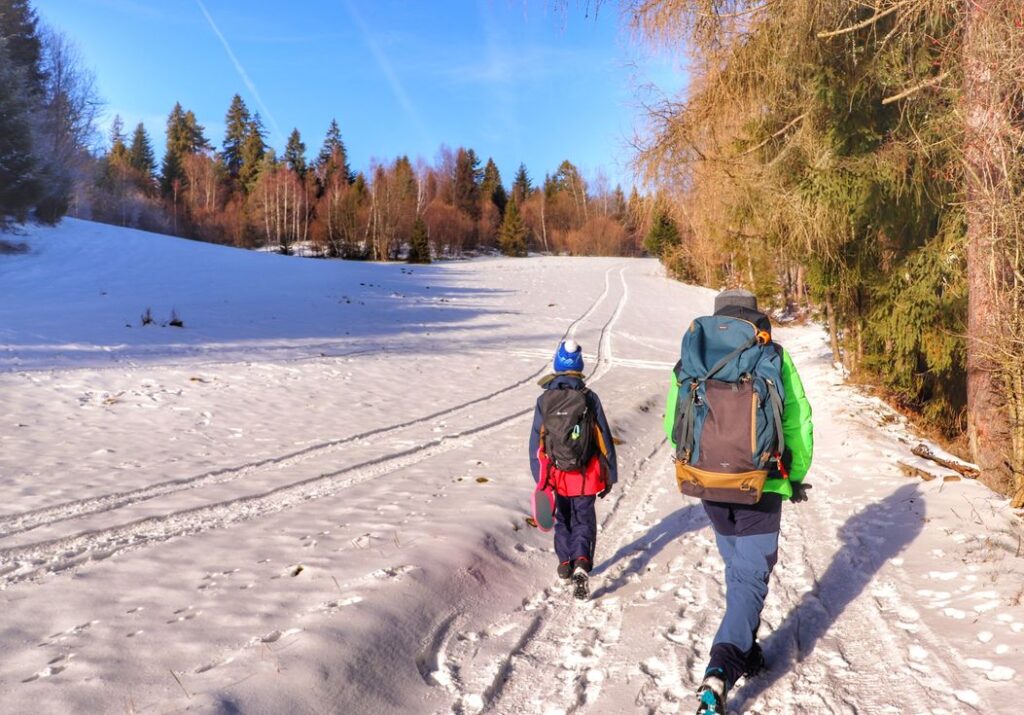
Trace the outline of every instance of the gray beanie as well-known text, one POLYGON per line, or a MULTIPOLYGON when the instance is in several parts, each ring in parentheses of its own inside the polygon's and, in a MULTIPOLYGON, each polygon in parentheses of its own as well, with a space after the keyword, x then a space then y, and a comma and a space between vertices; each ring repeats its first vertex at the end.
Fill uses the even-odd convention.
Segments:
POLYGON ((757 300, 754 294, 744 289, 731 289, 720 292, 716 297, 714 304, 714 312, 717 313, 722 309, 728 306, 736 306, 746 308, 753 310, 757 310, 757 300))

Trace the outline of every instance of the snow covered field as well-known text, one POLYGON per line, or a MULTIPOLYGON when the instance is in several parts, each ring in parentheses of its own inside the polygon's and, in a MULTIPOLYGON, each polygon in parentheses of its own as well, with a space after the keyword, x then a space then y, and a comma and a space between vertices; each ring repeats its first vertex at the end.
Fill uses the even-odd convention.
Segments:
MULTIPOLYGON (((663 396, 682 332, 692 318, 709 310, 713 292, 668 281, 656 261, 570 258, 489 259, 416 267, 309 260, 251 253, 66 219, 58 229, 29 229, 29 255, 0 256, 0 706, 3 713, 585 713, 688 712, 722 608, 721 564, 700 505, 678 496, 660 427, 663 396), (524 522, 531 487, 525 447, 533 401, 559 337, 573 334, 587 353, 588 369, 619 440, 621 485, 598 506, 601 524, 592 601, 577 605, 556 583, 550 539, 524 522), (162 327, 174 309, 185 327, 162 327), (139 325, 147 307, 158 323, 139 325)), ((816 453, 810 502, 785 508, 781 553, 761 632, 771 670, 733 691, 733 710, 744 713, 1015 713, 1024 660, 1024 566, 1020 527, 1002 499, 974 482, 921 482, 901 477, 895 461, 910 452, 908 428, 877 401, 840 384, 818 328, 779 329, 775 337, 793 353, 815 411, 816 453)))

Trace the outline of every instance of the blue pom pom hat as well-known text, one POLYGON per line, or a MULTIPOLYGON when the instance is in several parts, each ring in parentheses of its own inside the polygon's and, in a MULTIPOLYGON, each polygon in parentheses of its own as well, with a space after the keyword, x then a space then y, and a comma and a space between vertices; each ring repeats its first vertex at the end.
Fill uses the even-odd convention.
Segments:
POLYGON ((584 368, 584 364, 582 350, 578 343, 571 339, 569 339, 560 343, 553 360, 553 368, 555 372, 582 372, 584 368))

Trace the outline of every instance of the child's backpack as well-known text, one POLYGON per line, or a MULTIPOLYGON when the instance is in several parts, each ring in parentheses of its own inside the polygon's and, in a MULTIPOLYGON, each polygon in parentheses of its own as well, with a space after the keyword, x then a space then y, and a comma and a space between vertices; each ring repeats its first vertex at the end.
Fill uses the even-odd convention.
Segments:
POLYGON ((558 469, 567 472, 582 472, 595 455, 595 425, 593 411, 589 408, 588 389, 547 389, 540 398, 543 431, 543 449, 551 464, 558 469))
POLYGON ((682 493, 707 500, 752 505, 759 501, 773 459, 780 460, 784 447, 782 412, 785 397, 781 381, 782 358, 769 333, 742 319, 724 316, 706 316, 695 320, 683 338, 680 360, 674 371, 679 388, 673 434, 677 480, 682 493))

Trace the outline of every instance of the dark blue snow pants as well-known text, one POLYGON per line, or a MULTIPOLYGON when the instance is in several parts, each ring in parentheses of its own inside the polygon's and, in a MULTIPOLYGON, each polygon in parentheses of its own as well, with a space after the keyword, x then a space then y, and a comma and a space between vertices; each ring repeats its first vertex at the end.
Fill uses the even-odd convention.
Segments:
POLYGON ((767 595, 769 578, 777 559, 782 500, 778 494, 765 493, 757 504, 748 506, 704 501, 704 507, 715 531, 717 546, 725 564, 726 598, 726 611, 712 646, 708 670, 716 668, 723 672, 727 687, 731 687, 744 673, 747 659, 755 640, 765 599, 767 595))
POLYGON ((556 495, 555 511, 554 544, 559 561, 563 562, 585 557, 592 563, 596 541, 597 524, 595 506, 596 496, 567 496, 556 495))

